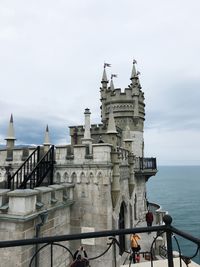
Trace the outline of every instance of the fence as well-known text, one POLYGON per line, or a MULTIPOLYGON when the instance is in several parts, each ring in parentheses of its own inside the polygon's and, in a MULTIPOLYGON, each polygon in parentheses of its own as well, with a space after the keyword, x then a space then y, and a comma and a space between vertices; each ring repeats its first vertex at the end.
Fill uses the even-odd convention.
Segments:
MULTIPOLYGON (((42 253, 42 249, 49 245, 50 245, 51 249, 50 262, 50 266, 53 267, 53 246, 59 246, 64 248, 69 253, 72 258, 73 254, 70 249, 57 242, 85 239, 94 238, 109 237, 111 241, 105 251, 98 255, 88 259, 91 261, 98 258, 103 256, 111 247, 114 247, 114 266, 116 267, 117 263, 116 246, 120 246, 120 244, 115 237, 135 233, 140 233, 157 232, 157 237, 153 241, 149 252, 150 256, 150 264, 149 266, 153 267, 154 262, 153 248, 157 238, 162 234, 166 234, 166 239, 167 241, 166 248, 162 248, 168 260, 168 267, 174 267, 173 257, 172 238, 172 234, 175 238, 178 245, 180 262, 180 267, 182 266, 182 260, 187 264, 192 258, 196 256, 199 251, 200 247, 200 238, 194 237, 189 234, 179 230, 171 225, 172 219, 169 215, 165 215, 163 219, 165 224, 160 226, 144 227, 140 227, 128 229, 102 231, 76 234, 56 236, 36 238, 30 239, 18 240, 0 241, 0 248, 17 247, 22 246, 43 244, 35 253, 30 261, 29 267, 33 266, 33 262, 38 253, 42 253), (180 247, 176 238, 176 235, 180 236, 192 242, 197 246, 196 252, 193 256, 188 256, 182 255, 180 247)), ((128 253, 128 251, 124 251, 128 253)))

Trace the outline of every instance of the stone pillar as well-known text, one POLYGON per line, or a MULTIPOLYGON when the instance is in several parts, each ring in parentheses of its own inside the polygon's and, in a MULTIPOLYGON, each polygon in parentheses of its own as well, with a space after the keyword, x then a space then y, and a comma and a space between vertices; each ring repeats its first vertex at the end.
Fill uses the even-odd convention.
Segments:
POLYGON ((6 160, 8 161, 12 161, 13 159, 13 151, 15 144, 15 140, 16 140, 14 132, 13 117, 11 113, 11 115, 10 120, 8 128, 7 137, 5 138, 6 142, 7 154, 7 158, 6 160))
POLYGON ((37 202, 37 204, 36 204, 39 209, 40 206, 40 209, 47 209, 51 207, 51 196, 53 189, 49 187, 41 186, 42 187, 37 187, 33 189, 37 191, 38 191, 37 202))
POLYGON ((135 187, 134 171, 134 158, 133 154, 130 154, 128 160, 130 171, 129 186, 129 195, 131 199, 131 197, 135 187))
POLYGON ((8 214, 21 215, 27 215, 35 212, 36 210, 36 201, 37 201, 36 197, 38 193, 38 191, 29 189, 19 189, 12 191, 7 194, 9 198, 9 205, 8 214))
POLYGON ((53 189, 52 196, 53 194, 53 199, 55 199, 57 203, 58 202, 62 203, 63 201, 63 193, 64 187, 63 185, 53 184, 55 185, 51 185, 48 187, 53 189))
POLYGON ((86 108, 84 113, 85 117, 85 122, 84 137, 82 139, 82 144, 90 145, 89 146, 89 154, 92 154, 92 142, 90 128, 90 115, 91 113, 89 109, 87 108, 86 108))
POLYGON ((120 178, 119 161, 118 152, 115 151, 115 153, 113 150, 112 155, 113 171, 113 177, 111 187, 111 191, 113 207, 114 209, 116 205, 119 197, 120 195, 120 178))
POLYGON ((91 113, 89 109, 87 108, 86 108, 84 113, 85 115, 85 126, 84 137, 83 139, 89 140, 91 139, 90 126, 90 115, 91 113))

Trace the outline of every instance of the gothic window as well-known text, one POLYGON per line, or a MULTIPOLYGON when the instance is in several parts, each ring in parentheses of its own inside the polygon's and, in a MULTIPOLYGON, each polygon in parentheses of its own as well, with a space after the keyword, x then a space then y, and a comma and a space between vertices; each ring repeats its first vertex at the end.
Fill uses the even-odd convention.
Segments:
POLYGON ((74 183, 78 182, 77 181, 77 176, 75 172, 73 172, 71 176, 71 181, 74 183))
POLYGON ((64 183, 65 182, 72 182, 70 180, 72 179, 69 179, 69 176, 67 172, 65 172, 63 176, 64 183))
POLYGON ((56 175, 56 181, 54 182, 59 183, 61 182, 61 176, 59 172, 57 172, 56 175))
POLYGON ((83 171, 80 175, 80 182, 82 183, 86 183, 87 184, 89 182, 87 177, 86 176, 84 172, 83 171))
POLYGON ((95 182, 94 181, 94 176, 92 172, 90 172, 89 177, 90 184, 91 183, 95 182))

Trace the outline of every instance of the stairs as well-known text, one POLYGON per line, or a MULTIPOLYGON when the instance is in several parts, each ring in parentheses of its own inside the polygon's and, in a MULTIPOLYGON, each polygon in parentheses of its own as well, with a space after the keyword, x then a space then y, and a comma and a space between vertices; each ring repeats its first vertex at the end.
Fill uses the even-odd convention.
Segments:
POLYGON ((44 154, 40 152, 42 152, 40 146, 38 146, 29 156, 23 163, 16 172, 12 175, 8 175, 7 186, 7 188, 11 190, 20 189, 24 189, 28 188, 32 189, 39 186, 45 181, 46 184, 53 184, 53 180, 54 158, 54 146, 49 147, 51 148, 44 154))

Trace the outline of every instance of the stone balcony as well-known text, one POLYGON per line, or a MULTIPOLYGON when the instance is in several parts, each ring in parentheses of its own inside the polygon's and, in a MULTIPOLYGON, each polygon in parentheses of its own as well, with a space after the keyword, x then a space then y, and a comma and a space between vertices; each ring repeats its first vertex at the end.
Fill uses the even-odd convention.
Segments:
POLYGON ((154 176, 157 172, 157 167, 156 158, 148 158, 139 157, 135 158, 135 165, 134 163, 135 168, 135 172, 136 178, 139 177, 145 177, 146 181, 152 176, 154 176))

